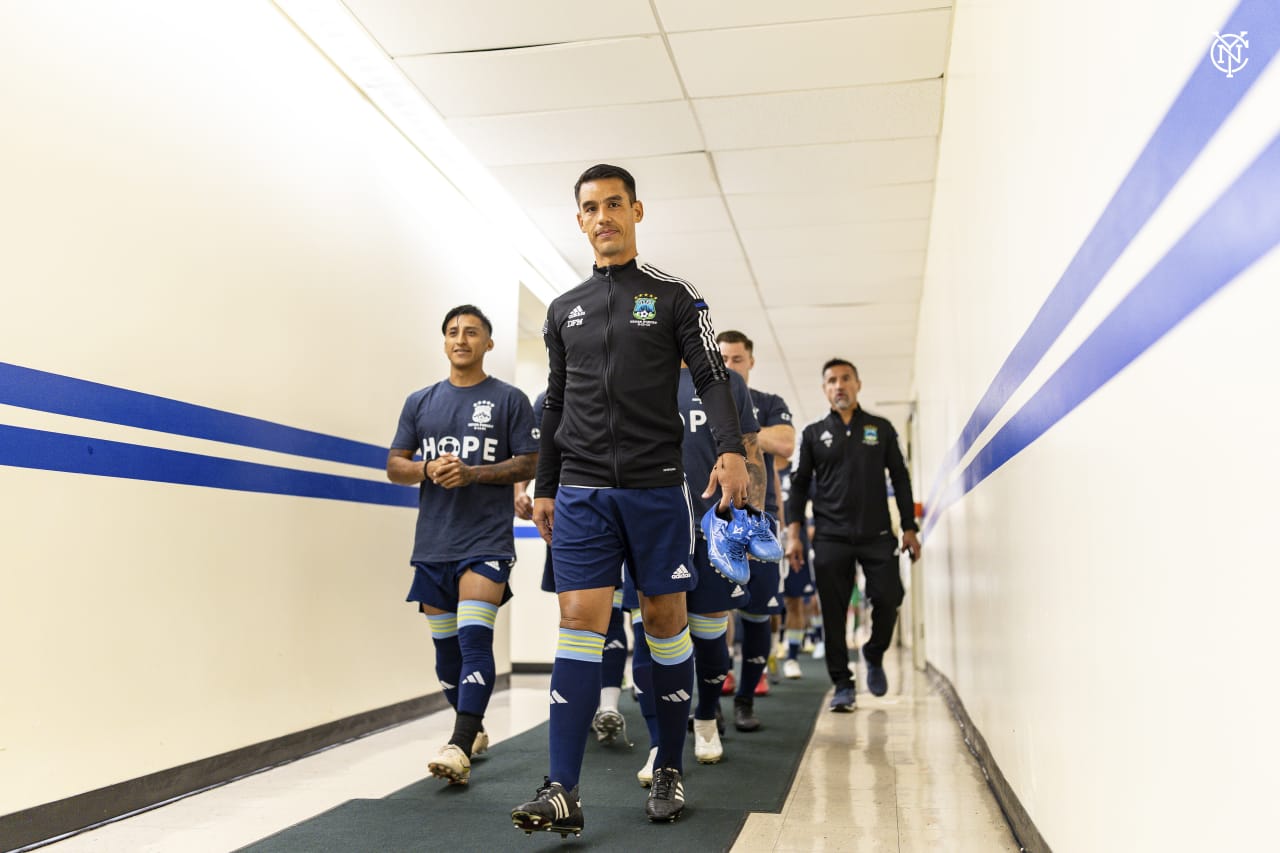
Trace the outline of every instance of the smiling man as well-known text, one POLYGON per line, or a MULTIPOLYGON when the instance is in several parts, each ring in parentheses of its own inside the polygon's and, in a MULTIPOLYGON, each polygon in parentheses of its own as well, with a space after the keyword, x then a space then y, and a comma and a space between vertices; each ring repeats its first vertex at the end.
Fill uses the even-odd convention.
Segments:
POLYGON ((512 596, 507 582, 515 558, 511 500, 513 483, 530 479, 535 469, 538 445, 531 406, 524 392, 484 373, 484 357, 493 347, 491 322, 475 305, 461 305, 449 311, 441 325, 450 378, 408 395, 387 460, 387 476, 394 483, 419 487, 419 510, 413 554, 414 579, 406 600, 416 602, 428 620, 436 652, 436 672, 446 697, 456 712, 453 736, 428 765, 429 772, 455 786, 469 783, 472 755, 485 749, 489 741, 481 726, 494 685, 493 626, 499 606, 512 596))
POLYGON ((682 358, 687 364, 715 437, 714 464, 704 497, 722 490, 721 505, 745 503, 748 481, 744 445, 726 370, 715 343, 708 307, 693 285, 637 259, 636 228, 645 214, 629 171, 602 163, 583 172, 574 188, 578 225, 592 246, 595 262, 591 278, 551 302, 543 329, 550 363, 532 517, 551 548, 561 619, 551 684, 549 774, 533 800, 512 809, 513 825, 526 831, 580 832, 584 824, 578 785, 587 735, 601 685, 602 647, 624 561, 639 593, 645 639, 651 652, 659 740, 646 814, 653 821, 674 821, 684 809, 682 758, 694 671, 685 596, 698 580, 691 554, 694 522, 685 480, 681 449, 683 433, 677 402, 682 358))

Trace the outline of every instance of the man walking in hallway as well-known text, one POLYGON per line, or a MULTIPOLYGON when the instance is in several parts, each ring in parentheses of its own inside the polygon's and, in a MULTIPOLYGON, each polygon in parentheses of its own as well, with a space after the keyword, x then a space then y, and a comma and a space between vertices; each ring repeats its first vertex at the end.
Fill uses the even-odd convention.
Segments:
MULTIPOLYGON (((764 674, 771 653, 774 631, 772 620, 783 610, 781 562, 768 563, 752 559, 748 601, 740 606, 742 621, 742 668, 734 701, 735 727, 740 731, 748 732, 760 729, 760 723, 754 712, 754 697, 769 686, 764 674)), ((764 456, 766 483, 763 509, 773 517, 775 526, 779 511, 776 460, 789 460, 795 449, 795 431, 789 409, 784 399, 779 396, 750 387, 753 410, 760 428, 759 444, 764 456)), ((740 331, 728 330, 717 335, 717 343, 726 366, 750 385, 750 375, 755 363, 753 341, 740 331)))
POLYGON ((586 740, 600 690, 602 652, 620 566, 625 563, 639 593, 645 638, 653 658, 652 683, 657 702, 659 745, 645 813, 653 821, 672 821, 684 810, 682 758, 694 670, 685 594, 697 581, 691 557, 693 520, 681 459, 682 430, 676 404, 682 358, 687 363, 716 439, 717 458, 705 494, 722 491, 721 507, 745 503, 748 480, 743 442, 726 370, 716 346, 707 304, 692 285, 637 259, 636 228, 645 214, 632 175, 620 167, 601 164, 585 171, 574 186, 578 225, 592 245, 595 261, 591 278, 551 302, 544 327, 549 369, 533 515, 542 535, 551 545, 561 620, 551 684, 549 774, 533 800, 512 809, 512 824, 526 831, 581 832, 584 823, 578 786, 586 740))
POLYGON ((855 702, 854 679, 849 669, 845 633, 847 611, 856 580, 856 565, 861 564, 872 609, 872 635, 862 650, 867 666, 867 687, 873 695, 883 696, 889 685, 881 662, 889 645, 904 592, 899 573, 897 544, 890 521, 885 471, 892 482, 902 524, 902 545, 914 562, 920 555, 910 478, 891 422, 859 407, 857 395, 862 386, 855 366, 837 357, 823 365, 823 389, 832 409, 827 417, 805 427, 801 438, 799 459, 792 477, 790 501, 787 507, 788 529, 787 558, 795 568, 802 563, 800 536, 811 478, 815 483, 813 502, 814 530, 814 569, 823 616, 828 673, 836 687, 831 705, 832 711, 851 712, 855 702))
POLYGON ((419 486, 419 508, 413 553, 414 578, 408 596, 427 617, 436 651, 436 674, 456 715, 453 736, 429 764, 430 774, 457 786, 469 783, 472 755, 488 746, 482 723, 494 685, 493 627, 499 606, 511 597, 508 581, 515 556, 512 522, 512 484, 532 477, 538 449, 532 409, 523 391, 484 373, 484 355, 493 348, 491 321, 474 305, 452 308, 443 321, 444 349, 450 365, 449 378, 411 394, 405 402, 387 460, 387 477, 396 484, 419 486), (412 458, 420 450, 422 462, 412 458))

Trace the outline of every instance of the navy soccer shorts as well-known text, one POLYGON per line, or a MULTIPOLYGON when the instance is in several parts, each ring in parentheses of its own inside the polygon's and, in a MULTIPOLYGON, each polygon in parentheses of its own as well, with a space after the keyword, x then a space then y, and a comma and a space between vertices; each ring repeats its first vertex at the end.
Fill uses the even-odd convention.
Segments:
POLYGON ((791 571, 789 562, 784 560, 782 568, 784 575, 784 596, 788 598, 803 598, 813 595, 816 589, 813 577, 812 566, 806 559, 798 571, 791 571))
POLYGON ((556 496, 552 549, 556 592, 618 586, 623 562, 637 589, 647 597, 691 590, 696 585, 697 573, 691 556, 694 522, 686 485, 645 489, 596 488, 561 486, 556 496))
POLYGON ((686 612, 702 614, 730 611, 746 605, 748 598, 747 592, 740 586, 731 582, 712 568, 708 559, 706 541, 699 536, 695 542, 694 561, 698 575, 697 587, 686 595, 686 612))
POLYGON ((414 577, 406 601, 418 602, 448 612, 456 612, 459 600, 458 586, 462 574, 469 569, 486 578, 500 584, 506 584, 502 599, 503 605, 512 597, 509 580, 514 560, 506 557, 480 556, 457 561, 430 564, 418 562, 413 563, 414 577))
POLYGON ((751 576, 747 586, 749 602, 739 608, 748 613, 758 615, 772 615, 783 611, 782 593, 783 585, 780 562, 761 562, 753 559, 749 561, 751 576))

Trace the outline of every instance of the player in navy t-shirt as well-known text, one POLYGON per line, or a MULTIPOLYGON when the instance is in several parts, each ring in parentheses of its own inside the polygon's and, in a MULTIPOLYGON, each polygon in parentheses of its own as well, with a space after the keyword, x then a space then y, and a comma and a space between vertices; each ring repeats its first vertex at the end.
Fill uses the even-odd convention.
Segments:
POLYGON ((477 307, 467 304, 450 310, 443 323, 444 351, 451 365, 449 378, 408 395, 388 456, 387 475, 393 483, 419 486, 419 510, 411 562, 415 573, 407 600, 416 602, 428 619, 436 652, 436 672, 447 699, 457 712, 453 736, 429 764, 430 773, 453 784, 469 783, 471 755, 488 747, 482 724, 494 683, 493 629, 498 607, 511 597, 508 581, 515 554, 512 526, 511 484, 531 478, 536 467, 538 444, 532 408, 524 392, 484 373, 484 355, 493 348, 491 323, 477 307))
MULTIPOLYGON (((774 631, 772 621, 783 609, 782 598, 784 579, 780 563, 767 563, 752 559, 748 602, 742 609, 742 667, 735 698, 735 727, 742 731, 755 731, 760 725, 754 714, 753 697, 767 692, 769 686, 763 672, 770 657, 774 631)), ((785 464, 795 449, 795 432, 787 405, 781 396, 750 389, 756 418, 760 426, 759 443, 764 455, 768 482, 764 508, 778 520, 776 465, 785 464)), ((717 335, 717 342, 726 366, 750 384, 750 373, 755 363, 753 341, 740 331, 728 330, 717 335)))

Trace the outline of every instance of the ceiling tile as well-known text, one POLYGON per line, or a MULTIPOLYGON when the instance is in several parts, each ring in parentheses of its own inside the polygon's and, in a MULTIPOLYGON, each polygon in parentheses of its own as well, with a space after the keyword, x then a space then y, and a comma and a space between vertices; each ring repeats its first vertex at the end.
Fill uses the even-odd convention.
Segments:
POLYGON ((838 87, 935 78, 945 70, 951 15, 946 9, 900 14, 770 26, 671 34, 669 38, 679 71, 691 98, 838 87))
POLYGON ((725 197, 737 227, 746 230, 795 227, 816 223, 829 226, 880 221, 928 219, 930 215, 934 188, 932 181, 910 184, 859 189, 841 193, 838 205, 833 205, 829 194, 813 192, 730 194, 725 197))
POLYGON ((852 286, 860 282, 872 282, 891 279, 923 276, 925 252, 869 252, 853 254, 810 255, 787 258, 773 257, 752 259, 752 266, 762 287, 770 290, 776 285, 807 286, 811 283, 828 282, 844 282, 852 286))
POLYGON ((389 54, 394 56, 540 45, 654 33, 658 31, 648 0, 612 0, 607 15, 599 14, 599 4, 590 0, 559 0, 555 3, 531 3, 526 0, 469 0, 465 3, 449 0, 342 0, 389 54))
POLYGON ((950 0, 793 0, 783 3, 773 0, 670 0, 654 0, 664 28, 667 32, 749 26, 871 15, 879 15, 927 9, 944 8, 951 6, 950 0))
POLYGON ((828 250, 837 246, 843 254, 879 251, 926 251, 929 232, 929 219, 920 219, 835 225, 817 224, 811 226, 773 229, 741 229, 739 234, 750 258, 789 258, 828 250))
POLYGON ((881 85, 694 100, 694 106, 710 150, 716 151, 876 139, 935 136, 940 132, 943 82, 936 79, 881 85))
MULTIPOLYGON (((936 173, 937 141, 935 137, 919 137, 910 139, 865 141, 836 144, 714 152, 713 156, 722 187, 727 194, 793 192, 801 188, 855 188, 931 181, 936 173)), ((829 193, 827 204, 839 203, 829 193)))
POLYGON ((818 311, 809 306, 795 306, 769 307, 768 312, 770 322, 779 330, 791 330, 804 327, 820 329, 878 325, 899 327, 916 325, 918 316, 918 307, 914 304, 899 304, 883 304, 831 307, 825 307, 818 311))
POLYGON ((474 53, 409 56, 396 61, 429 101, 444 117, 484 116, 661 101, 682 98, 683 94, 662 38, 655 36, 474 53), (626 73, 601 73, 606 69, 627 68, 626 73))
POLYGON ((918 303, 922 286, 922 277, 881 280, 849 280, 833 278, 797 282, 795 277, 773 279, 757 278, 764 303, 772 308, 776 306, 823 306, 886 303, 918 303))
MULTIPOLYGON (((647 205, 659 199, 718 195, 719 190, 708 155, 699 152, 651 157, 614 159, 610 161, 630 171, 637 181, 637 195, 647 205)), ((571 162, 541 163, 490 168, 490 172, 521 205, 532 207, 550 206, 563 203, 573 208, 572 187, 578 176, 597 161, 581 160, 571 162)))
POLYGON ((447 125, 484 165, 499 166, 567 161, 597 162, 701 151, 704 147, 691 109, 685 100, 659 103, 529 114, 453 119, 447 125))
MULTIPOLYGON (((707 231, 731 231, 732 225, 722 197, 717 195, 703 198, 665 198, 653 199, 644 205, 644 218, 638 226, 638 233, 642 240, 646 234, 677 232, 684 233, 707 231)), ((734 245, 736 250, 738 244, 735 239, 734 245)))

